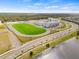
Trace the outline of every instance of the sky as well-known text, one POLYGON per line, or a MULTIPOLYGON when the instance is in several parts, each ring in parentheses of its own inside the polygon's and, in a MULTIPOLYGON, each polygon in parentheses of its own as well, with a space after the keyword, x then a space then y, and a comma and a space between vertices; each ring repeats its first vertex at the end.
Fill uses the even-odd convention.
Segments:
POLYGON ((79 0, 0 0, 0 12, 13 12, 16 13, 14 12, 19 13, 79 13, 79 0))

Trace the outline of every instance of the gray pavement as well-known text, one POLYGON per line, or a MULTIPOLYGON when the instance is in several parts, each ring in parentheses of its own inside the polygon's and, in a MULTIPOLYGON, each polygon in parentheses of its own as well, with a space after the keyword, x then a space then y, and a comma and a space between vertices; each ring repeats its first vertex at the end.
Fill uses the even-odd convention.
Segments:
POLYGON ((12 46, 12 48, 17 48, 21 46, 21 42, 19 40, 12 32, 8 30, 9 34, 9 38, 11 42, 12 46))

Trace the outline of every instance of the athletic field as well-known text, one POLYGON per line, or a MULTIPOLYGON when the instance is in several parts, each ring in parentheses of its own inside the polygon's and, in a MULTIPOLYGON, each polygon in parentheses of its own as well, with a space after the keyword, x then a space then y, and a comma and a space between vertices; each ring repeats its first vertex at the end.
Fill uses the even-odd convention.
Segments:
POLYGON ((22 23, 18 23, 11 25, 18 31, 22 34, 31 35, 36 35, 41 34, 47 31, 45 30, 47 29, 40 27, 36 26, 32 24, 22 23))

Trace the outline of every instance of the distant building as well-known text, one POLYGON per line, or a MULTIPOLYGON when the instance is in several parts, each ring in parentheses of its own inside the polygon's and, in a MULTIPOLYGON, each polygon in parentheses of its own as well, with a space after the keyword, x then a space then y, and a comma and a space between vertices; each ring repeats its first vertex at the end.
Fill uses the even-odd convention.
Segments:
POLYGON ((0 20, 0 23, 4 23, 4 21, 2 20, 0 20))
POLYGON ((47 18, 49 19, 42 19, 38 20, 35 24, 41 26, 46 27, 44 28, 49 28, 58 26, 59 25, 59 21, 55 19, 51 18, 47 18))

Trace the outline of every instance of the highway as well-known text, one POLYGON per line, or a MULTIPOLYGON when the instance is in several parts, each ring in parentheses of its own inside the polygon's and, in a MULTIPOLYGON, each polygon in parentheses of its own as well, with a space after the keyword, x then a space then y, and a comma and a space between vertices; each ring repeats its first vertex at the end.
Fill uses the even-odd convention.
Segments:
MULTIPOLYGON (((51 41, 64 36, 67 35, 72 32, 76 31, 78 28, 78 26, 76 24, 70 23, 72 26, 72 27, 66 30, 58 32, 57 33, 48 35, 41 38, 36 39, 25 44, 20 47, 19 47, 15 49, 13 49, 9 51, 4 53, 5 54, 0 55, 0 59, 13 59, 19 55, 25 54, 25 52, 30 51, 28 50, 32 49, 37 46, 41 44, 45 43, 49 41, 51 41)), ((16 58, 19 59, 20 59, 20 57, 16 58)))

